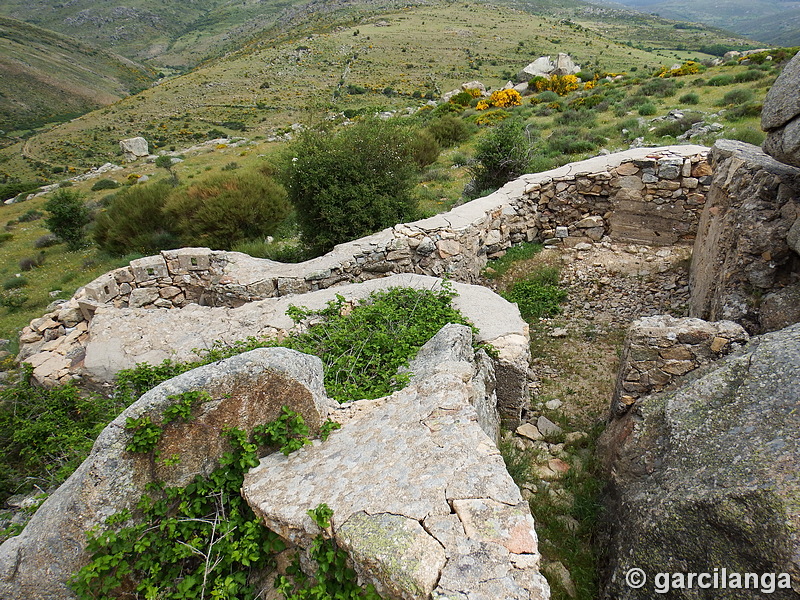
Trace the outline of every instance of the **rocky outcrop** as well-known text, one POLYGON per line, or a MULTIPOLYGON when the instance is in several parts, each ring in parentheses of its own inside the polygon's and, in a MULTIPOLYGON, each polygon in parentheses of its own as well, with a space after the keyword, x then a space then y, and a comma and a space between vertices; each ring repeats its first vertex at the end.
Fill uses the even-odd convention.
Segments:
POLYGON ((140 158, 145 157, 149 155, 149 148, 147 140, 142 137, 137 137, 121 140, 119 143, 125 162, 133 162, 140 158))
POLYGON ((161 384, 145 394, 105 428, 96 441, 89 457, 62 486, 45 501, 19 536, 11 538, 0 547, 0 597, 7 600, 27 600, 37 598, 56 600, 75 598, 66 586, 67 579, 89 561, 85 552, 86 532, 120 511, 134 508, 148 484, 161 480, 168 486, 185 486, 198 474, 208 474, 218 466, 218 460, 229 448, 226 440, 218 434, 226 427, 236 427, 249 431, 256 425, 277 419, 284 404, 300 413, 312 429, 317 431, 336 403, 326 397, 322 379, 321 359, 282 348, 257 350, 193 370, 161 384), (149 455, 128 452, 125 448, 133 434, 125 428, 126 419, 149 416, 154 423, 162 423, 164 410, 176 402, 175 394, 204 389, 212 398, 194 409, 195 417, 187 423, 175 421, 166 426, 156 448, 163 456, 181 455, 178 465, 155 463, 149 455))
POLYGON ((407 388, 379 400, 356 402, 331 415, 344 424, 323 443, 316 443, 288 456, 268 455, 246 477, 242 494, 270 528, 304 549, 320 531, 306 513, 324 501, 333 511, 332 535, 351 555, 361 579, 372 583, 388 599, 458 598, 463 600, 518 599, 533 600, 549 598, 549 587, 538 570, 537 538, 528 505, 507 473, 499 450, 481 427, 472 399, 485 394, 487 377, 473 363, 470 330, 463 326, 449 325, 427 344, 413 367, 415 375, 407 388))
POLYGON ((621 418, 612 420, 601 441, 601 455, 613 482, 608 514, 614 525, 602 598, 626 600, 654 597, 658 593, 657 573, 710 573, 726 579, 727 589, 700 590, 696 579, 692 589, 674 589, 664 597, 755 599, 765 597, 763 573, 788 574, 774 580, 775 591, 769 598, 796 598, 800 590, 800 516, 798 472, 800 465, 800 412, 796 409, 800 394, 800 324, 752 339, 745 348, 721 360, 703 375, 678 390, 642 398, 621 418), (731 574, 756 573, 759 583, 731 590, 731 574), (648 581, 636 590, 626 584, 626 573, 634 567, 643 571, 648 581), (795 589, 781 589, 789 580, 795 589))
POLYGON ((559 53, 553 62, 549 56, 542 56, 522 69, 517 76, 517 82, 526 82, 536 77, 547 77, 553 75, 557 75, 561 76, 578 74, 581 70, 581 66, 575 64, 571 57, 565 53, 559 53))
MULTIPOLYGON (((182 361, 197 360, 196 349, 210 348, 215 342, 230 343, 250 337, 272 338, 284 335, 296 326, 286 312, 291 305, 301 305, 313 310, 322 309, 339 294, 349 303, 355 303, 377 290, 392 287, 411 287, 421 289, 440 289, 443 281, 431 277, 405 274, 308 293, 300 297, 273 298, 245 304, 237 308, 188 306, 180 310, 155 310, 103 307, 98 308, 82 341, 76 338, 82 349, 71 352, 83 355, 83 361, 71 372, 97 383, 109 383, 120 369, 131 368, 140 362, 158 364, 167 359, 182 361)), ((522 319, 516 306, 484 287, 457 283, 452 285, 457 295, 452 302, 479 330, 478 340, 492 345, 498 351, 492 367, 496 370, 498 407, 504 420, 516 424, 527 405, 528 364, 530 359, 528 326, 522 319)), ((37 362, 44 352, 28 359, 37 362)))
POLYGON ((640 318, 631 325, 626 336, 620 361, 619 373, 612 399, 612 413, 622 415, 635 400, 642 396, 667 389, 676 379, 737 349, 750 338, 747 332, 738 324, 728 321, 710 323, 696 318, 675 318, 666 314, 640 318))
POLYGON ((784 68, 766 95, 761 116, 761 127, 768 133, 763 145, 765 152, 781 162, 800 167, 800 95, 796 92, 800 86, 800 53, 798 53, 784 68))
MULTIPOLYGON (((797 284, 800 279, 800 257, 790 244, 791 234, 800 214, 800 169, 779 163, 754 146, 737 141, 719 140, 711 151, 713 178, 697 231, 690 274, 690 315, 707 320, 733 320, 745 326, 750 333, 762 332, 774 326, 769 304, 761 302, 765 295, 797 284)), ((785 325, 786 318, 774 319, 785 325)))

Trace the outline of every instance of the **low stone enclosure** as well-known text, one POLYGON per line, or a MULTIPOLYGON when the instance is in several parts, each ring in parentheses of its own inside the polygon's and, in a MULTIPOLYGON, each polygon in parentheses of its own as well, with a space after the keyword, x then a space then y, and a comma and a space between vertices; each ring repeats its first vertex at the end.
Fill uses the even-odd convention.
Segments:
POLYGON ((284 264, 232 252, 213 251, 205 248, 186 248, 132 261, 130 265, 104 275, 77 291, 73 298, 23 329, 19 358, 35 366, 34 377, 44 384, 63 382, 86 373, 84 361, 93 317, 100 307, 162 309, 192 306, 235 307, 266 298, 300 294, 337 285, 379 278, 394 273, 446 276, 460 282, 475 283, 488 258, 501 256, 514 242, 555 240, 569 246, 591 243, 607 236, 616 241, 665 245, 692 243, 711 179, 706 147, 675 146, 664 148, 631 150, 575 163, 548 172, 523 176, 490 195, 421 221, 399 225, 359 240, 339 245, 327 255, 299 264, 284 264))

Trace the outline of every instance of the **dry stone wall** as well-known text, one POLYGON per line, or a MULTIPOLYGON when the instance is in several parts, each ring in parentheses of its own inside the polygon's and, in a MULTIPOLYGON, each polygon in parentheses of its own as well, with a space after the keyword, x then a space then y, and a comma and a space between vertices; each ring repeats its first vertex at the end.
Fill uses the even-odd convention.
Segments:
POLYGON ((488 258, 500 257, 513 243, 538 240, 570 246, 591 243, 607 236, 616 241, 667 245, 692 242, 711 177, 704 147, 685 145, 660 148, 642 148, 590 159, 547 172, 523 176, 490 195, 428 219, 403 224, 339 246, 324 256, 299 264, 283 264, 238 253, 196 248, 173 250, 132 261, 129 266, 107 273, 80 289, 73 298, 26 327, 21 334, 20 358, 40 368, 50 383, 70 380, 83 361, 82 349, 90 322, 99 307, 162 309, 181 308, 190 304, 235 307, 260 299, 304 293, 348 282, 360 282, 399 272, 448 277, 463 282, 475 282, 488 258))
POLYGON ((742 326, 730 321, 708 322, 693 318, 676 318, 664 314, 639 319, 631 325, 625 339, 616 386, 613 394, 611 408, 612 416, 623 415, 638 398, 667 389, 676 379, 718 359, 739 348, 749 340, 749 336, 742 326))

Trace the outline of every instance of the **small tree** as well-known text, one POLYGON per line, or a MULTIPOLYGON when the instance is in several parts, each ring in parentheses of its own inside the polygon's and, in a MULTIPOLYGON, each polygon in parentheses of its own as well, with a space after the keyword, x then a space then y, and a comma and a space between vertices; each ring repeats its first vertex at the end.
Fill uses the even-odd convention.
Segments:
POLYGON ((497 189, 507 182, 524 174, 530 165, 532 150, 532 145, 523 122, 516 119, 509 119, 502 122, 478 142, 475 161, 470 170, 474 180, 474 190, 476 194, 491 189, 497 189))
POLYGON ((58 189, 46 203, 44 207, 51 215, 44 221, 48 229, 55 235, 66 243, 69 250, 76 250, 82 246, 85 238, 85 229, 91 220, 91 214, 79 193, 71 190, 58 189))
POLYGON ((317 253, 328 251, 336 244, 361 237, 414 217, 417 204, 411 193, 416 168, 413 157, 412 130, 395 121, 367 120, 350 126, 334 134, 326 131, 307 131, 292 148, 292 157, 286 167, 285 178, 290 200, 294 204, 303 239, 317 253))
POLYGON ((178 184, 178 179, 176 174, 173 169, 174 165, 171 157, 166 155, 161 155, 156 158, 155 162, 155 166, 167 170, 171 178, 170 180, 172 185, 174 186, 178 184))

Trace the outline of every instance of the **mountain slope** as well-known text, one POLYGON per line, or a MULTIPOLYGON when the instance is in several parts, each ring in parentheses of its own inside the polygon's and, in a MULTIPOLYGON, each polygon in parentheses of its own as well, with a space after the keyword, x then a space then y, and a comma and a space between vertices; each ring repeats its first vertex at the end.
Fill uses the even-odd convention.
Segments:
POLYGON ((713 2, 701 3, 684 0, 618 0, 623 4, 648 13, 654 13, 665 18, 700 23, 722 28, 738 33, 769 44, 789 46, 800 45, 800 2, 793 0, 717 0, 713 2))
POLYGON ((55 33, 22 22, 0 17, 0 129, 11 130, 37 127, 45 123, 79 115, 103 105, 111 103, 148 86, 153 74, 127 60, 90 47, 55 33))
POLYGON ((29 139, 26 154, 40 161, 85 168, 117 159, 119 138, 144 135, 155 148, 186 147, 199 141, 247 130, 247 137, 275 135, 296 122, 318 122, 334 112, 363 110, 370 112, 425 104, 421 97, 431 92, 437 95, 477 78, 495 89, 502 86, 529 62, 542 55, 568 52, 585 68, 617 72, 653 68, 696 57, 700 46, 719 39, 732 45, 747 43, 739 37, 720 37, 719 32, 674 30, 671 23, 641 14, 641 23, 624 12, 589 7, 603 14, 583 14, 586 5, 575 2, 574 19, 545 17, 502 6, 479 3, 430 2, 426 5, 380 12, 352 2, 344 11, 307 16, 288 33, 262 37, 241 50, 180 77, 170 79, 135 96, 29 139), (637 40, 636 47, 616 40, 637 40))

